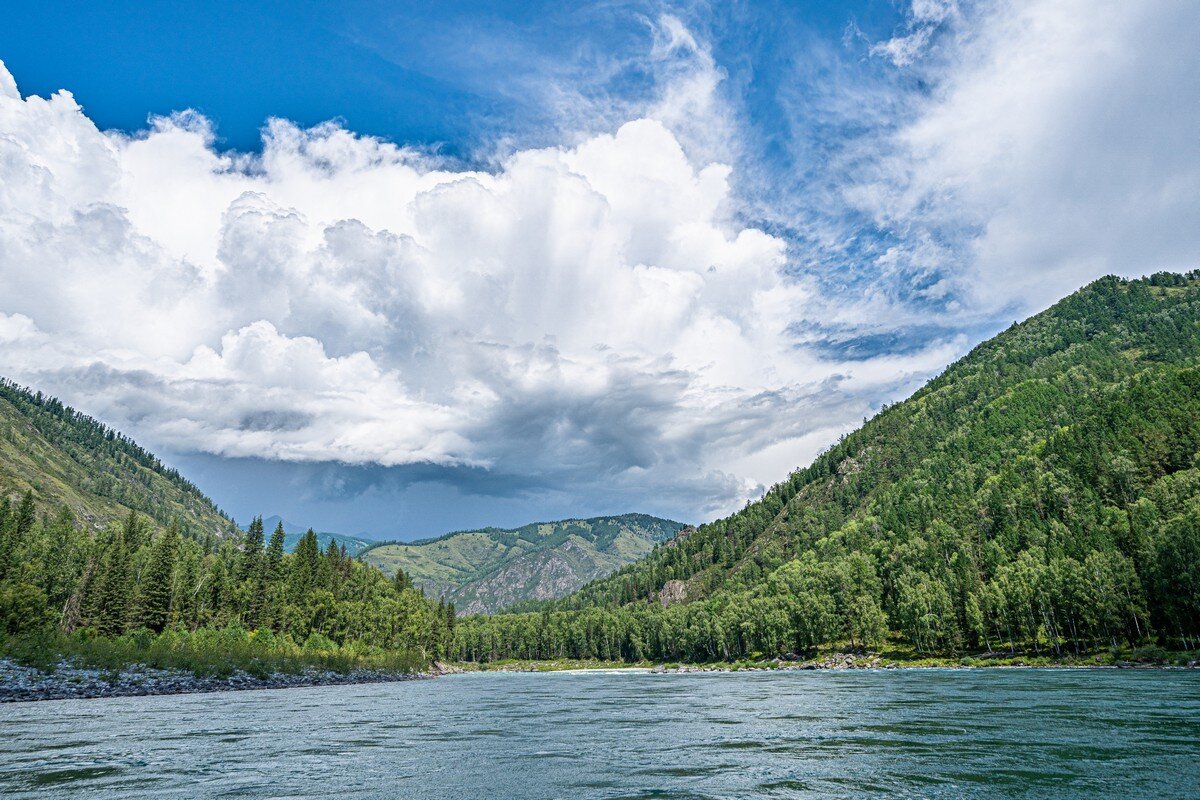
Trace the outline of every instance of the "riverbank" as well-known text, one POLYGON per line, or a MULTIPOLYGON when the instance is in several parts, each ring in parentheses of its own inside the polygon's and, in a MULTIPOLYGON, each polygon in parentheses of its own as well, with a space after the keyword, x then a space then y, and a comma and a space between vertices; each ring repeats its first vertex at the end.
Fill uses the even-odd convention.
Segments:
POLYGON ((1200 653, 1160 651, 1156 649, 1150 652, 1135 650, 1076 655, 983 653, 959 657, 920 657, 901 651, 873 653, 833 652, 809 658, 794 656, 766 659, 696 664, 672 662, 635 662, 561 659, 545 660, 507 660, 488 663, 460 663, 456 665, 465 671, 543 672, 633 669, 658 674, 697 673, 707 672, 808 671, 813 670, 959 668, 1024 668, 1193 669, 1200 667, 1200 653))
POLYGON ((295 672, 258 675, 236 669, 225 675, 199 675, 183 670, 154 668, 138 664, 129 665, 117 670, 78 666, 64 660, 45 670, 19 664, 10 659, 0 659, 0 703, 68 699, 180 694, 291 688, 317 686, 391 682, 424 679, 461 671, 457 667, 436 663, 427 671, 416 673, 386 670, 358 669, 339 671, 308 667, 295 672))
POLYGON ((468 672, 553 672, 620 671, 663 674, 758 672, 831 670, 884 670, 1001 668, 1200 669, 1200 653, 1156 653, 1137 661, 1134 653, 1100 653, 1081 656, 1057 657, 1040 655, 982 654, 957 658, 897 658, 895 653, 856 653, 834 652, 811 658, 752 660, 701 664, 558 659, 550 660, 511 660, 488 663, 435 663, 423 672, 362 668, 336 670, 311 666, 287 672, 254 673, 235 668, 224 674, 205 675, 186 670, 157 668, 135 663, 113 668, 82 666, 63 659, 45 669, 20 664, 9 658, 0 658, 0 703, 13 702, 236 691, 407 681, 468 672))

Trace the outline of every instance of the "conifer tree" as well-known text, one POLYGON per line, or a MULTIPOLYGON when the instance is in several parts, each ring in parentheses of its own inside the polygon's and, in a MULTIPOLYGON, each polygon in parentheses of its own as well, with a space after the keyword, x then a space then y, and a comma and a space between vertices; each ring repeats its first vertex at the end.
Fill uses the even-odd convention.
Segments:
POLYGON ((238 580, 244 582, 252 579, 258 575, 260 561, 262 556, 264 541, 264 530, 262 516, 255 516, 250 524, 243 541, 238 574, 238 580))
POLYGON ((180 536, 178 522, 172 522, 153 544, 149 562, 138 586, 138 600, 135 610, 136 616, 135 627, 144 627, 159 633, 168 624, 172 597, 174 571, 180 536))
POLYGON ((131 555, 137 552, 145 542, 145 538, 148 534, 148 528, 145 520, 135 511, 131 510, 126 520, 124 532, 124 541, 127 551, 131 555))
POLYGON ((200 581, 201 572, 200 567, 201 556, 194 542, 190 542, 181 551, 178 561, 176 578, 173 583, 173 591, 171 607, 171 619, 174 624, 190 628, 194 627, 198 592, 201 590, 200 581))
POLYGON ((316 585, 322 561, 317 538, 311 527, 298 542, 291 562, 288 580, 289 600, 298 605, 302 603, 309 593, 316 585))
POLYGON ((90 603, 91 615, 90 621, 102 635, 117 635, 124 632, 128 615, 130 600, 133 588, 133 565, 126 538, 127 532, 134 526, 128 525, 123 528, 117 529, 102 555, 93 588, 93 595, 90 603))
POLYGON ((321 587, 334 590, 339 582, 341 570, 341 562, 340 553, 336 541, 331 539, 325 551, 320 568, 318 583, 321 587))
POLYGON ((281 520, 272 534, 263 562, 264 585, 273 583, 281 579, 283 575, 283 557, 285 549, 285 532, 281 520))
POLYGON ((403 568, 398 568, 393 580, 393 586, 398 593, 404 591, 412 586, 411 580, 403 568))
POLYGON ((4 579, 16 563, 17 554, 33 528, 36 516, 32 491, 26 491, 21 500, 11 512, 5 514, 1 522, 0 532, 4 535, 0 538, 0 580, 4 579))

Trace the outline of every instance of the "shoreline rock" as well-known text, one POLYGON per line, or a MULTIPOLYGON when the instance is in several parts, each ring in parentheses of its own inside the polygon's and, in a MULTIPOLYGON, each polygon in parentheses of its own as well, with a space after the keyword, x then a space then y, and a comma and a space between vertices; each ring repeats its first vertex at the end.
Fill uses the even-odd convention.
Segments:
POLYGON ((652 674, 670 674, 704 672, 760 672, 849 669, 893 669, 899 666, 892 662, 885 662, 877 655, 862 656, 850 653, 834 653, 819 659, 800 661, 796 658, 775 658, 768 664, 740 667, 736 669, 721 666, 683 665, 668 668, 664 664, 651 669, 652 674))
POLYGON ((164 695, 295 688, 318 686, 390 682, 424 679, 460 672, 459 668, 437 662, 425 673, 404 673, 369 670, 356 670, 344 673, 309 668, 294 674, 275 673, 262 678, 237 669, 227 677, 206 676, 198 677, 187 671, 157 669, 135 664, 116 672, 76 666, 66 661, 59 662, 54 670, 47 672, 20 665, 9 659, 0 659, 0 703, 71 699, 164 695))

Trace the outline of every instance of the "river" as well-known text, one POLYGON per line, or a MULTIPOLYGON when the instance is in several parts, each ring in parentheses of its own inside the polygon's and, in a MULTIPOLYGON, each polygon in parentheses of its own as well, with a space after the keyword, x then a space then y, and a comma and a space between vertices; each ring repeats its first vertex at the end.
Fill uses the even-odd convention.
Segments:
POLYGON ((966 798, 1180 798, 1200 795, 1200 671, 1144 671, 991 669, 653 675, 634 671, 542 674, 484 673, 400 683, 188 695, 17 703, 0 707, 0 795, 33 798, 368 798, 481 800, 574 798, 966 798))

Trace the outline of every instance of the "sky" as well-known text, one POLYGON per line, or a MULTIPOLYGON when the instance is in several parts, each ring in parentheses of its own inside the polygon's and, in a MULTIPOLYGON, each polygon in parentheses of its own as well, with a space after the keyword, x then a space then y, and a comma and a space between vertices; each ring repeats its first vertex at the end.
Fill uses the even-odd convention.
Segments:
POLYGON ((977 343, 1098 277, 1200 268, 1200 5, 1191 0, 958 0, 680 3, 607 1, 592 3, 43 3, 5 8, 0 53, 0 374, 52 394, 127 433, 180 469, 238 519, 274 514, 319 529, 405 539, 472 527, 637 511, 702 523, 738 509, 889 403, 901 400, 977 343))

